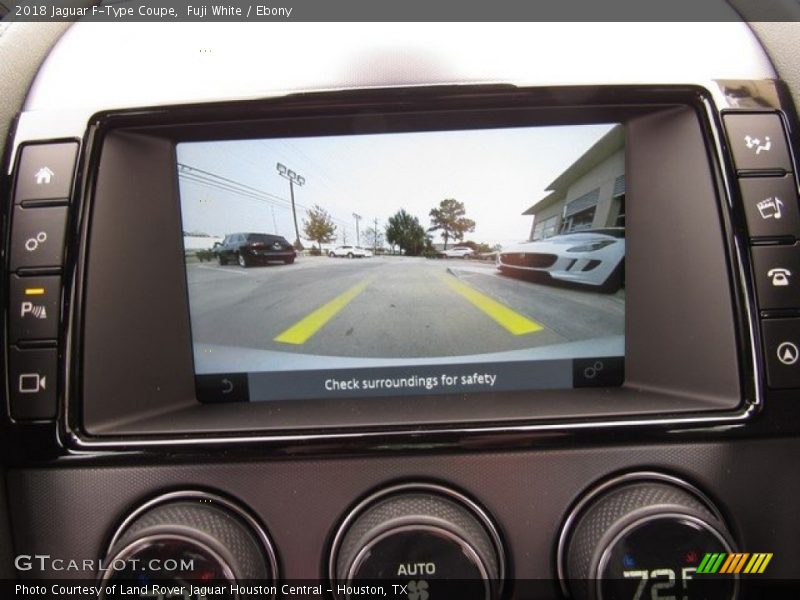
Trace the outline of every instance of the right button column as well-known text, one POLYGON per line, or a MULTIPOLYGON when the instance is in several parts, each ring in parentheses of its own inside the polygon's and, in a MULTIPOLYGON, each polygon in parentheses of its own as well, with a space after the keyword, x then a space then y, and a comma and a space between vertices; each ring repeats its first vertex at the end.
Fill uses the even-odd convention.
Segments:
POLYGON ((737 173, 750 242, 758 306, 762 319, 763 344, 766 361, 767 383, 772 389, 800 388, 800 284, 800 208, 798 204, 798 188, 781 115, 774 113, 725 114, 724 122, 737 173))

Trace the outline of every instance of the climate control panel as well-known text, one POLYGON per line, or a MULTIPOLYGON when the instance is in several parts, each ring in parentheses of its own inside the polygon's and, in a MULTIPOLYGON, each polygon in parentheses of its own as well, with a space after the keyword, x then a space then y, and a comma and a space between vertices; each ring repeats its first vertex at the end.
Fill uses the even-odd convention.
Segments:
POLYGON ((487 600, 535 596, 584 600, 663 598, 734 600, 740 592, 738 569, 708 569, 708 557, 741 556, 723 515, 702 491, 679 478, 659 472, 630 472, 612 477, 584 492, 566 515, 553 542, 556 560, 550 579, 561 583, 548 592, 547 582, 520 580, 511 565, 524 569, 520 561, 530 560, 530 555, 515 556, 494 517, 474 499, 458 489, 434 482, 405 482, 378 488, 347 509, 340 521, 331 523, 329 547, 307 549, 310 562, 321 551, 327 571, 314 584, 298 586, 292 574, 279 573, 280 551, 255 513, 224 495, 202 491, 182 491, 163 494, 134 510, 114 531, 103 564, 125 566, 106 570, 100 577, 108 599, 128 584, 155 585, 161 590, 213 585, 225 597, 236 597, 244 590, 264 590, 270 598, 299 590, 340 600, 360 598, 453 598, 487 600), (140 566, 154 564, 160 568, 143 573, 140 566), (162 569, 170 562, 179 572, 162 569))

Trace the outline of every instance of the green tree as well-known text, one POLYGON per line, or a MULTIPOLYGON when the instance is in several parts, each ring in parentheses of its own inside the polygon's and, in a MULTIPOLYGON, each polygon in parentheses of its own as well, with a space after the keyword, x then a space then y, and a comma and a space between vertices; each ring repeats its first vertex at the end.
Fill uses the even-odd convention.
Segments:
POLYGON ((429 214, 432 224, 429 231, 441 231, 445 250, 450 239, 461 241, 466 233, 474 231, 476 225, 474 221, 465 217, 465 207, 463 203, 451 198, 440 201, 439 207, 431 209, 429 214))
POLYGON ((309 239, 318 243, 320 252, 322 243, 330 243, 334 238, 336 228, 330 215, 327 211, 318 205, 314 205, 312 208, 307 210, 307 218, 303 220, 303 229, 305 236, 309 239))
POLYGON ((417 256, 423 252, 429 240, 424 229, 417 218, 409 214, 405 210, 401 209, 388 219, 387 225, 385 231, 386 239, 393 247, 397 246, 408 255, 417 256))

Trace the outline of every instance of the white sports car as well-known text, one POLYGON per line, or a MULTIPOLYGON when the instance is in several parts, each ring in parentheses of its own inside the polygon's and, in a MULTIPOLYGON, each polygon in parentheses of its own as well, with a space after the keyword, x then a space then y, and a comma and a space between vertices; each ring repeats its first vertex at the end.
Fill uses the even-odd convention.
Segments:
POLYGON ((601 288, 605 291, 615 291, 624 283, 625 228, 604 228, 557 235, 544 240, 518 244, 505 248, 498 254, 497 265, 501 272, 538 272, 548 274, 551 278, 601 288))

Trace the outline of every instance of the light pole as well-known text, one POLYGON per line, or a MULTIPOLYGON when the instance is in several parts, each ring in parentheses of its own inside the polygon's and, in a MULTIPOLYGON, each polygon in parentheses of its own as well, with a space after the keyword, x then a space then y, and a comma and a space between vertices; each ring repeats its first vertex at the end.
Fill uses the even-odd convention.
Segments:
POLYGON ((302 187, 305 183, 305 178, 294 171, 288 168, 278 161, 276 168, 280 176, 289 180, 290 186, 290 194, 294 225, 296 235, 296 239, 294 245, 297 250, 301 249, 301 245, 299 235, 299 229, 297 220, 294 193, 293 189, 295 184, 302 187))
POLYGON ((355 213, 352 214, 356 222, 357 243, 356 246, 360 247, 359 221, 362 219, 362 216, 355 213))

